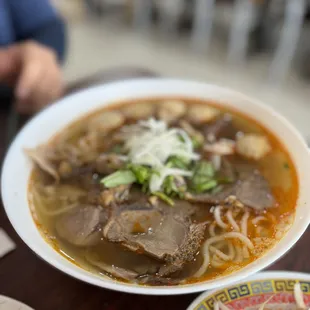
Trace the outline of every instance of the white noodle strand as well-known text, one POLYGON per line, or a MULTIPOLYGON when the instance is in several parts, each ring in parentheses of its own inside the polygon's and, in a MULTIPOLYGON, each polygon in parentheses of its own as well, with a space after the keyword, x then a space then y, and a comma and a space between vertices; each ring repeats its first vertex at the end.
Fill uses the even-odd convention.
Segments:
POLYGON ((257 216, 259 217, 255 217, 252 221, 252 224, 255 225, 257 225, 260 221, 264 221, 267 220, 266 217, 262 216, 257 216))
POLYGON ((216 236, 215 229, 216 224, 214 221, 209 227, 209 233, 211 237, 212 237, 216 236))
POLYGON ((245 236, 247 236, 247 231, 248 229, 247 224, 249 216, 250 215, 248 211, 246 211, 241 220, 241 233, 245 236))
POLYGON ((229 232, 223 234, 219 236, 212 237, 205 241, 205 242, 202 248, 203 258, 203 263, 199 269, 195 274, 194 277, 199 277, 204 274, 208 267, 210 262, 210 259, 209 248, 211 244, 227 239, 238 239, 243 243, 250 249, 254 248, 253 244, 250 240, 249 238, 238 232, 229 232))
POLYGON ((223 221, 221 217, 221 214, 222 206, 217 206, 214 210, 214 212, 213 212, 215 220, 218 226, 224 229, 227 229, 228 227, 229 226, 225 223, 223 221))
POLYGON ((232 256, 226 254, 213 246, 210 246, 210 252, 214 253, 215 254, 221 259, 225 261, 229 261, 233 259, 233 257, 230 257, 232 256))
POLYGON ((243 257, 242 248, 240 246, 236 246, 235 249, 236 253, 234 262, 237 263, 239 263, 243 261, 243 257))
POLYGON ((233 230, 239 232, 240 230, 240 229, 238 225, 233 217, 232 211, 233 210, 229 209, 226 214, 227 219, 230 224, 233 228, 233 230))
POLYGON ((250 255, 247 247, 243 246, 242 249, 243 256, 245 259, 249 258, 250 255))

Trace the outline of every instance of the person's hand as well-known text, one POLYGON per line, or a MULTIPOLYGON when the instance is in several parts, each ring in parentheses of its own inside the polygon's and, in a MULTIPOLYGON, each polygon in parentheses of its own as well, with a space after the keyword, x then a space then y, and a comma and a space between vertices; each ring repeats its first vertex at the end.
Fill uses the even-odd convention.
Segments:
POLYGON ((27 41, 27 42, 15 45, 3 51, 2 56, 0 51, 0 75, 0 79, 10 84, 15 86, 16 107, 19 112, 24 113, 32 113, 41 109, 61 96, 63 87, 62 80, 61 70, 57 62, 56 55, 53 50, 32 41, 27 41), (7 63, 3 64, 1 58, 6 59, 7 63))

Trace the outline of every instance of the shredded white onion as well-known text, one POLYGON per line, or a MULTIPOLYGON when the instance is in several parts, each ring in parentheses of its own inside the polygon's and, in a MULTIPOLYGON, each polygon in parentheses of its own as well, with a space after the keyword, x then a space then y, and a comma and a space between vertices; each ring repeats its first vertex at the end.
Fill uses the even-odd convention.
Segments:
POLYGON ((166 177, 171 175, 178 176, 185 176, 190 177, 192 176, 192 172, 179 169, 163 167, 158 169, 157 173, 152 175, 150 180, 150 184, 149 187, 151 192, 155 192, 160 190, 163 183, 166 177))
POLYGON ((132 163, 142 165, 147 165, 158 170, 158 175, 153 175, 150 181, 150 189, 152 192, 159 191, 166 176, 170 175, 191 176, 191 172, 179 169, 172 169, 165 167, 166 162, 170 156, 180 156, 189 160, 197 160, 201 157, 193 151, 193 144, 189 136, 184 130, 175 128, 168 128, 166 123, 160 120, 150 119, 146 121, 140 121, 138 124, 130 126, 126 131, 130 133, 125 144, 125 147, 128 151, 128 158, 132 163))

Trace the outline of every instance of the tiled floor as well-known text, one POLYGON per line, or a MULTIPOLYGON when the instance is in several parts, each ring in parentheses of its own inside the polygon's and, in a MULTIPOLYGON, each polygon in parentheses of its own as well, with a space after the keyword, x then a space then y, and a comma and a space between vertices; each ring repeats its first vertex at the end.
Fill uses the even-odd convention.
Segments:
POLYGON ((310 88, 308 84, 291 73, 284 85, 280 87, 271 87, 266 78, 266 74, 268 66, 268 60, 262 57, 254 59, 241 68, 230 68, 225 61, 224 49, 215 42, 208 53, 200 54, 195 53, 190 47, 187 38, 164 38, 156 34, 138 33, 123 23, 119 23, 106 18, 100 21, 88 18, 82 21, 76 21, 69 25, 70 37, 70 46, 68 60, 65 69, 65 76, 67 80, 74 80, 80 77, 109 68, 132 65, 151 69, 162 75, 197 80, 224 85, 233 88, 260 99, 272 106, 279 112, 288 118, 303 134, 306 138, 310 139, 310 103, 308 99, 310 95, 310 88))

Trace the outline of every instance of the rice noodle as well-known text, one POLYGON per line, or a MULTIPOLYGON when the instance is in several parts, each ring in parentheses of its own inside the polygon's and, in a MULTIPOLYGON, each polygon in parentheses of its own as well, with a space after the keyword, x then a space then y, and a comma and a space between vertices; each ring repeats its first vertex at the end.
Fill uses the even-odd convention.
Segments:
POLYGON ((230 224, 233 228, 234 231, 238 231, 239 233, 240 229, 238 225, 233 217, 232 211, 233 210, 229 209, 226 214, 227 219, 230 224))
POLYGON ((210 262, 210 256, 209 251, 210 245, 216 242, 217 242, 228 239, 237 239, 240 241, 250 249, 254 249, 253 243, 247 237, 242 234, 238 232, 229 232, 223 234, 219 236, 212 237, 205 241, 205 242, 202 248, 203 258, 203 263, 199 269, 195 274, 194 277, 199 277, 204 274, 208 267, 210 262))
POLYGON ((274 214, 270 213, 268 213, 268 216, 267 214, 269 220, 271 220, 273 224, 276 224, 277 222, 277 220, 274 214))
POLYGON ((252 224, 255 225, 257 225, 260 221, 264 221, 268 219, 267 218, 263 216, 258 216, 256 217, 252 220, 252 224))
POLYGON ((216 236, 215 229, 216 223, 214 222, 210 224, 209 229, 209 233, 211 237, 212 237, 216 236))
POLYGON ((242 249, 243 256, 245 259, 249 258, 250 255, 247 247, 243 246, 242 249))
POLYGON ((221 206, 217 206, 214 210, 213 215, 214 213, 215 222, 216 220, 217 225, 224 229, 227 229, 228 227, 229 226, 225 223, 223 221, 221 217, 221 210, 224 208, 221 206))
POLYGON ((298 308, 304 309, 308 309, 307 308, 304 302, 303 295, 301 288, 300 283, 296 283, 294 286, 294 297, 296 301, 298 308))
POLYGON ((223 267, 223 266, 226 262, 222 260, 215 254, 214 254, 211 259, 210 261, 210 265, 215 268, 219 268, 223 267))
POLYGON ((211 245, 209 249, 211 250, 209 251, 215 254, 221 259, 225 261, 229 261, 233 259, 233 257, 232 256, 228 254, 228 255, 223 252, 220 250, 211 245))
POLYGON ((70 211, 71 210, 77 207, 80 204, 75 203, 66 206, 61 208, 62 207, 55 209, 57 210, 47 210, 45 206, 44 208, 45 203, 43 203, 42 199, 40 194, 36 192, 33 193, 33 198, 34 202, 37 207, 39 211, 46 215, 51 216, 57 216, 70 211))
POLYGON ((241 220, 241 224, 240 222, 241 228, 241 233, 245 236, 247 236, 247 231, 248 229, 247 224, 249 216, 250 215, 248 211, 246 211, 241 220))
POLYGON ((262 234, 263 227, 259 226, 260 227, 256 227, 255 231, 257 236, 260 236, 261 238, 262 234))
POLYGON ((242 262, 243 258, 242 248, 239 246, 235 246, 235 249, 236 253, 234 261, 235 263, 239 263, 242 262))

